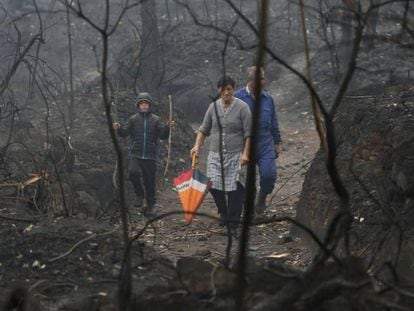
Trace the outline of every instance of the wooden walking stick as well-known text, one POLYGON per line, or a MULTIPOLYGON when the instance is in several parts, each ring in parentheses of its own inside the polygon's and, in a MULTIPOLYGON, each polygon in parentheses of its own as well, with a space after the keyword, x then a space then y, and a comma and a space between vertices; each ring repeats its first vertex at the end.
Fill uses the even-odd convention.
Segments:
MULTIPOLYGON (((168 170, 171 156, 171 152, 172 134, 172 127, 170 127, 169 130, 168 147, 168 151, 166 164, 164 173, 164 177, 166 177, 168 170)), ((172 114, 173 110, 172 105, 172 99, 171 95, 168 96, 169 100, 169 123, 173 122, 172 121, 172 114)))

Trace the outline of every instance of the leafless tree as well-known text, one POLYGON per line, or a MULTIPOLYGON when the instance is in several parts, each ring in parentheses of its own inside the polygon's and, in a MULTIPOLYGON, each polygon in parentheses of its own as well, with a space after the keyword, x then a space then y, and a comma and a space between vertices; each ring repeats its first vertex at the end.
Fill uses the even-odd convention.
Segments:
POLYGON ((162 81, 164 72, 163 67, 163 55, 159 32, 158 29, 158 25, 154 1, 145 1, 141 6, 142 32, 142 44, 140 56, 140 70, 139 74, 140 80, 138 87, 141 90, 146 90, 158 98, 159 98, 159 87, 162 81))
MULTIPOLYGON (((111 10, 109 0, 104 3, 104 18, 101 24, 96 22, 91 18, 87 16, 84 11, 80 2, 78 2, 76 7, 65 5, 78 15, 78 17, 84 20, 96 31, 100 34, 102 42, 102 55, 100 65, 101 83, 103 103, 109 131, 117 157, 117 166, 118 182, 120 195, 121 217, 123 228, 123 237, 126 250, 129 243, 128 221, 127 216, 128 212, 125 200, 124 169, 123 155, 114 130, 112 127, 113 120, 111 112, 111 104, 108 84, 108 77, 107 73, 108 67, 109 41, 110 37, 114 34, 121 20, 128 10, 140 4, 140 2, 128 1, 124 3, 120 13, 115 18, 113 26, 111 24, 111 10)), ((118 302, 120 310, 129 310, 131 291, 131 264, 130 253, 126 251, 124 256, 124 260, 119 280, 119 293, 118 302)))
MULTIPOLYGON (((410 1, 288 1, 284 4, 290 14, 284 26, 292 36, 300 36, 304 49, 306 67, 304 73, 289 62, 289 55, 279 55, 276 51, 277 45, 269 40, 271 32, 281 31, 282 26, 269 29, 270 0, 255 1, 256 9, 254 13, 246 9, 251 4, 246 1, 217 0, 197 2, 199 10, 193 9, 194 1, 163 1, 168 23, 164 29, 161 25, 156 1, 143 0, 99 1, 99 14, 94 14, 89 10, 87 1, 60 0, 58 5, 49 8, 49 14, 65 18, 64 25, 68 48, 62 54, 68 55, 68 61, 61 66, 53 66, 42 52, 46 33, 56 25, 47 23, 40 0, 29 1, 13 1, 13 10, 21 12, 30 4, 32 16, 30 25, 36 30, 29 38, 18 22, 26 13, 13 18, 4 5, 0 4, 1 15, 0 25, 7 25, 8 34, 0 30, 0 36, 8 37, 10 62, 2 61, 0 88, 0 121, 10 120, 11 125, 4 145, 0 146, 0 168, 11 166, 7 151, 16 146, 29 153, 34 166, 46 166, 55 173, 66 213, 70 215, 70 205, 66 200, 64 181, 60 180, 57 151, 48 148, 61 133, 50 126, 56 110, 63 127, 62 134, 69 142, 76 128, 80 100, 75 90, 85 77, 77 68, 83 66, 76 57, 76 43, 72 22, 86 23, 92 32, 84 33, 84 39, 93 50, 99 74, 99 85, 84 86, 87 92, 96 87, 102 96, 103 112, 117 160, 117 176, 125 252, 119 283, 119 310, 128 310, 131 292, 130 246, 149 227, 149 223, 133 239, 129 239, 128 220, 128 209, 126 203, 123 155, 120 144, 111 126, 114 117, 113 102, 118 102, 120 87, 133 87, 140 91, 148 91, 160 98, 166 95, 162 87, 168 79, 173 80, 175 76, 169 76, 163 48, 163 35, 181 24, 191 23, 191 27, 212 30, 221 49, 214 55, 219 55, 221 67, 219 74, 229 70, 229 52, 233 47, 246 52, 254 51, 254 63, 258 66, 277 65, 294 74, 308 92, 315 122, 325 157, 325 162, 331 182, 340 200, 339 211, 329 224, 327 236, 323 241, 309 228, 291 218, 272 218, 264 222, 289 221, 309 235, 317 244, 320 249, 306 272, 299 276, 310 280, 330 259, 339 266, 346 266, 351 253, 349 232, 351 225, 350 196, 336 163, 337 149, 335 118, 356 73, 358 57, 365 39, 372 43, 379 39, 378 29, 384 20, 382 12, 390 6, 402 15, 392 16, 401 22, 399 32, 413 36, 413 30, 410 12, 410 1), (12 134, 23 109, 36 109, 30 104, 39 99, 44 105, 40 117, 45 125, 47 150, 42 155, 46 164, 38 162, 38 156, 27 146, 13 141, 12 134), (337 79, 337 89, 332 90, 333 96, 330 100, 322 99, 312 78, 312 66, 309 47, 316 28, 330 51, 331 69, 337 79), (132 75, 125 77, 125 84, 112 71, 116 60, 110 61, 123 53, 132 54, 131 61, 124 68, 131 69, 132 75), (111 44, 126 23, 129 32, 134 32, 135 44, 123 50, 111 44), (28 86, 26 94, 17 88, 12 87, 13 79, 20 78, 19 73, 28 86), (345 257, 338 256, 339 250, 344 250, 345 257), (299 30, 298 34, 292 31, 295 27, 299 30)), ((257 224, 252 218, 255 195, 255 163, 251 162, 249 169, 249 187, 237 262, 238 281, 234 294, 235 310, 243 310, 245 294, 244 279, 246 271, 246 257, 251 226, 257 224)), ((331 286, 336 291, 367 286, 367 282, 352 284, 340 281, 322 285, 309 297, 301 297, 305 286, 296 278, 273 299, 263 304, 263 310, 272 306, 276 310, 287 308, 300 298, 304 306, 316 306, 319 297, 331 286)), ((228 266, 231 246, 234 242, 229 234, 226 252, 228 266)), ((176 66, 195 71, 195 64, 184 64, 177 61, 176 66)), ((21 166, 21 171, 26 169, 16 159, 12 166, 21 166)), ((206 73, 202 73, 204 80, 210 80, 206 73)), ((59 144, 66 145, 61 139, 57 138, 59 144)), ((253 127, 257 128, 257 115, 253 127)), ((169 215, 160 215, 156 220, 169 215)))

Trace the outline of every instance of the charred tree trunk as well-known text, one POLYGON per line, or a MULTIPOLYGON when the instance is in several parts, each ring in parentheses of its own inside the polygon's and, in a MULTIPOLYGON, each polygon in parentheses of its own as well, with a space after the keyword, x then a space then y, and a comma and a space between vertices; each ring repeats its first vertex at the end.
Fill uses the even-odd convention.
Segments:
MULTIPOLYGON (((371 49, 374 48, 374 44, 375 38, 377 31, 377 26, 379 19, 379 7, 373 8, 371 7, 368 14, 369 14, 367 21, 366 29, 366 33, 367 37, 366 40, 366 44, 367 48, 371 49)), ((376 5, 378 1, 372 1, 372 5, 376 5)))
POLYGON ((351 57, 352 49, 353 33, 352 29, 353 25, 353 20, 352 13, 349 9, 345 9, 341 12, 340 21, 340 27, 341 35, 338 50, 339 68, 339 77, 341 78, 344 73, 345 72, 351 57))
POLYGON ((142 41, 140 65, 140 74, 137 87, 139 91, 145 91, 149 92, 158 99, 159 88, 163 77, 163 61, 162 55, 163 55, 158 28, 156 13, 155 2, 153 1, 145 1, 141 7, 142 29, 142 41))

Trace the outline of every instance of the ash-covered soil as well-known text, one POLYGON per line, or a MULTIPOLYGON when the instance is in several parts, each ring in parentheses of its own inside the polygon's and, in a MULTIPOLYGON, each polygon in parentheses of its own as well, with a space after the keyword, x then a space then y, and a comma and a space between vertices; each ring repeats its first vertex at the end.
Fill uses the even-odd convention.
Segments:
MULTIPOLYGON (((3 205, 0 218, 2 237, 0 256, 1 285, 3 297, 14 283, 18 282, 28 287, 41 302, 45 310, 56 310, 60 306, 73 303, 77 306, 77 301, 92 300, 98 298, 110 297, 116 292, 118 277, 121 267, 124 247, 122 242, 120 225, 117 210, 111 210, 101 219, 58 218, 41 217, 38 213, 16 202, 10 201, 7 205, 3 205)), ((143 293, 154 285, 164 285, 177 279, 176 265, 177 259, 190 256, 208 261, 218 265, 225 260, 228 238, 226 230, 218 226, 217 212, 212 199, 208 194, 199 210, 199 214, 189 226, 184 220, 178 196, 169 181, 160 180, 156 212, 159 219, 148 225, 148 221, 134 205, 134 195, 128 193, 128 204, 130 208, 130 233, 132 238, 142 230, 142 235, 133 243, 132 262, 133 290, 135 294, 143 293), (163 218, 162 214, 171 214, 163 218)), ((271 203, 264 216, 295 216, 295 209, 304 175, 318 147, 318 141, 314 129, 284 128, 282 132, 284 141, 284 148, 279 160, 278 180, 271 203)), ((258 225, 252 228, 248 251, 249 255, 262 262, 275 261, 300 269, 306 266, 309 256, 308 250, 289 235, 289 224, 285 222, 258 225)), ((238 240, 233 240, 231 254, 234 261, 238 250, 238 240)))

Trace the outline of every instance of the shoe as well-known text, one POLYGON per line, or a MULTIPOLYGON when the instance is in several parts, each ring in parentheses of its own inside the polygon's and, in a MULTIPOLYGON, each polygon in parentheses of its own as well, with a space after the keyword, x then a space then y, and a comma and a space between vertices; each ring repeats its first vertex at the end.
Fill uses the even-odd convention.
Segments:
POLYGON ((137 198, 136 202, 135 202, 134 206, 140 208, 143 206, 143 199, 141 198, 137 198))
POLYGON ((222 227, 226 226, 227 220, 226 222, 226 217, 224 215, 220 214, 219 226, 222 227))
POLYGON ((148 217, 146 218, 151 218, 155 216, 154 208, 154 204, 148 204, 144 210, 144 216, 148 217))
POLYGON ((256 213, 259 214, 259 215, 264 213, 267 207, 264 202, 263 203, 257 204, 256 207, 256 213))
POLYGON ((238 239, 240 236, 239 229, 239 225, 236 223, 231 223, 230 226, 230 232, 233 238, 238 239))
POLYGON ((259 214, 263 214, 267 207, 266 204, 266 199, 267 195, 263 194, 259 194, 258 200, 256 206, 256 213, 259 214))

